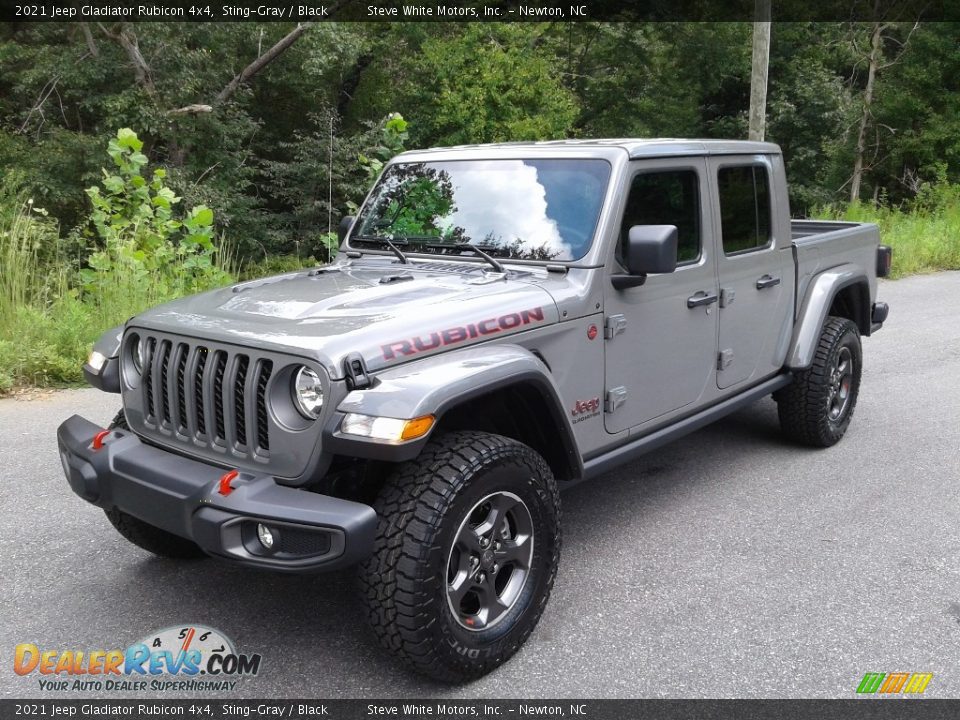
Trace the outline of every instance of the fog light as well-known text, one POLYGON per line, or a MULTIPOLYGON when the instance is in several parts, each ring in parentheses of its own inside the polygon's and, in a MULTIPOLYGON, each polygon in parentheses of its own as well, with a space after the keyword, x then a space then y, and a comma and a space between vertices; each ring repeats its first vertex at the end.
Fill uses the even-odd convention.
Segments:
POLYGON ((257 524, 257 532, 258 538, 261 543, 267 550, 272 550, 274 543, 274 536, 270 528, 263 524, 257 524))

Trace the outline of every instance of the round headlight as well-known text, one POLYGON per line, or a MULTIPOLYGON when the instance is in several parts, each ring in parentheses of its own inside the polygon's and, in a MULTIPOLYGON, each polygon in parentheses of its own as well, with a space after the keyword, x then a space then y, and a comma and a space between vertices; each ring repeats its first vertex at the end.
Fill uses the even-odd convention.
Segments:
POLYGON ((134 369, 138 374, 142 374, 143 367, 142 358, 142 348, 143 340, 136 336, 135 336, 134 341, 131 346, 131 358, 134 369))
POLYGON ((321 380, 317 373, 308 367, 301 367, 295 376, 293 394, 298 409, 307 419, 316 419, 322 410, 324 398, 321 380))

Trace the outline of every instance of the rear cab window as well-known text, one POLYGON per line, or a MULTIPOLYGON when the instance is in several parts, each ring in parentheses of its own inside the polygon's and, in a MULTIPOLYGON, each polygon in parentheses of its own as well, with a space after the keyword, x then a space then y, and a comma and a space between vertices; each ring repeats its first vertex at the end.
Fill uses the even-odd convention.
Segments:
POLYGON ((717 174, 717 180, 720 210, 722 246, 725 255, 734 255, 769 248, 772 241, 771 219, 772 215, 770 186, 767 168, 761 164, 720 167, 717 174))

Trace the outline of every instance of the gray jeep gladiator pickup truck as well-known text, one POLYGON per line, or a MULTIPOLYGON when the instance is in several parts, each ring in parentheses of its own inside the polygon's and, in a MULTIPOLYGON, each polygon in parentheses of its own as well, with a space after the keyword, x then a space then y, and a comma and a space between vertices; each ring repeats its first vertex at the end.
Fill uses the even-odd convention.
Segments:
POLYGON ((59 426, 58 439, 63 468, 73 492, 101 508, 125 539, 158 555, 181 558, 208 555, 255 568, 307 573, 358 565, 361 591, 371 625, 385 646, 414 668, 440 680, 460 681, 484 675, 514 654, 533 630, 549 597, 561 555, 560 488, 587 480, 772 393, 786 437, 819 448, 839 442, 852 419, 861 380, 861 340, 882 326, 888 306, 876 301, 877 277, 888 273, 891 255, 872 224, 791 220, 783 160, 777 145, 742 141, 598 140, 473 146, 402 153, 389 163, 356 216, 343 219, 340 253, 331 265, 243 283, 172 302, 137 315, 99 340, 83 370, 92 386, 120 395, 122 410, 107 430, 75 415, 59 426))

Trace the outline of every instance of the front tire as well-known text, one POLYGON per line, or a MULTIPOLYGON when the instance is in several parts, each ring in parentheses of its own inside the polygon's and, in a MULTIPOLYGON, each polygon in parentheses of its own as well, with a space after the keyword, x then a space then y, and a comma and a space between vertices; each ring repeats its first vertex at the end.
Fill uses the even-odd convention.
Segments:
POLYGON ((537 624, 549 597, 558 565, 561 544, 559 494, 553 475, 542 457, 526 445, 505 437, 479 432, 455 432, 430 442, 417 459, 403 465, 381 490, 375 505, 380 520, 374 552, 360 569, 360 582, 370 622, 382 644, 419 672, 444 682, 460 682, 480 677, 506 661, 520 648, 537 624))
POLYGON ((797 374, 793 383, 775 394, 781 428, 785 435, 801 443, 816 447, 828 447, 837 443, 844 435, 851 421, 858 397, 862 368, 862 352, 859 331, 855 323, 848 319, 837 317, 829 317, 823 328, 811 367, 797 374))
MULTIPOLYGON (((173 534, 149 524, 116 508, 105 510, 107 518, 117 531, 129 542, 160 557, 179 559, 196 559, 206 557, 205 553, 192 541, 173 534)), ((119 429, 130 431, 124 412, 120 410, 110 424, 109 429, 119 429)))
POLYGON ((173 534, 145 522, 116 508, 105 510, 106 516, 118 532, 127 540, 133 544, 159 557, 175 559, 197 559, 206 557, 205 553, 192 541, 173 534))

